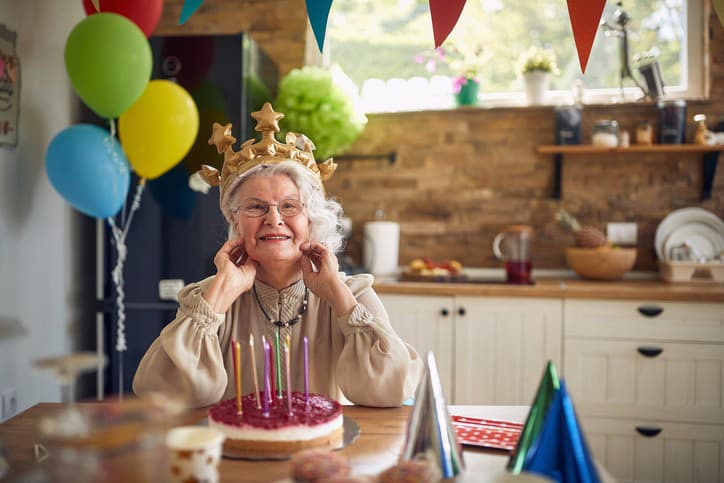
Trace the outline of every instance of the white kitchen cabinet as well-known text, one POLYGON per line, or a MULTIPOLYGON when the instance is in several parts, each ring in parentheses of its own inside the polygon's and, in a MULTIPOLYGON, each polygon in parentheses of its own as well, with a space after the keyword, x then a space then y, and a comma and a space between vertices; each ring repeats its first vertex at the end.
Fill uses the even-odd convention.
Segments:
POLYGON ((564 299, 564 359, 563 374, 595 457, 620 481, 651 481, 724 482, 724 320, 724 304, 651 301, 581 300, 564 299))
POLYGON ((453 297, 381 294, 380 297, 389 316, 390 323, 398 335, 406 342, 415 348, 422 359, 430 349, 435 355, 446 399, 449 404, 453 404, 453 365, 454 325, 452 321, 453 297))
POLYGON ((456 297, 382 294, 381 298, 396 332, 423 356, 429 349, 435 353, 447 401, 451 404, 489 404, 522 405, 530 404, 547 361, 551 358, 558 366, 561 361, 562 325, 561 318, 562 304, 560 299, 505 298, 501 297, 456 297))
POLYGON ((505 297, 456 297, 455 324, 455 404, 528 405, 532 401, 547 361, 552 359, 558 368, 561 362, 562 330, 562 303, 560 299, 513 298, 505 297))
POLYGON ((655 420, 636 420, 588 417, 582 419, 582 425, 590 448, 595 458, 620 482, 694 482, 709 483, 724 482, 724 471, 718 463, 724 460, 724 425, 681 424, 655 420))

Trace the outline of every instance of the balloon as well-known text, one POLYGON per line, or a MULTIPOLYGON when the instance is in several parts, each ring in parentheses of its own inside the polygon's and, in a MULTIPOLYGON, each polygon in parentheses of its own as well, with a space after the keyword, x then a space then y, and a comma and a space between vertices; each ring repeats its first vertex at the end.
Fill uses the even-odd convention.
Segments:
POLYGON ((188 182, 189 178, 189 174, 184 164, 180 163, 166 173, 148 183, 153 196, 158 203, 163 213, 172 217, 185 220, 190 218, 193 212, 193 208, 195 203, 195 194, 190 188, 188 182))
MULTIPOLYGON (((83 5, 86 15, 90 15, 102 12, 117 13, 127 18, 135 23, 144 33, 146 37, 150 37, 159 22, 163 9, 163 0, 100 0, 100 8, 96 9, 92 0, 83 0, 83 5)), ((98 0, 94 1, 98 4, 98 0)))
POLYGON ((141 98, 119 117, 119 136, 131 166, 138 175, 153 180, 181 161, 192 145, 198 132, 199 117, 196 105, 187 91, 177 84, 166 80, 152 80, 148 85, 141 98))
POLYGON ((97 114, 106 118, 116 117, 126 110, 143 92, 151 76, 152 60, 150 47, 146 39, 136 25, 125 17, 112 13, 98 13, 87 17, 79 22, 70 33, 65 46, 65 64, 73 87, 83 101, 97 114))
POLYGON ((57 192, 76 209, 92 217, 105 218, 115 215, 121 208, 129 191, 130 181, 130 171, 125 157, 119 143, 106 130, 96 126, 85 124, 77 124, 58 133, 49 144, 46 154, 46 169, 49 180, 57 192))

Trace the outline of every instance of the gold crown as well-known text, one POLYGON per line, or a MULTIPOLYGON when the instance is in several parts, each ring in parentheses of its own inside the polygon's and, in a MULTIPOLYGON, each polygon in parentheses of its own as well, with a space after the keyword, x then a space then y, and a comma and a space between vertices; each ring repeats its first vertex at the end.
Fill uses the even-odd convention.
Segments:
POLYGON ((315 146, 306 136, 289 132, 286 136, 286 143, 281 143, 275 139, 275 134, 280 131, 278 121, 284 117, 283 113, 275 112, 270 103, 266 102, 260 110, 250 114, 257 122, 255 130, 262 133, 262 138, 258 142, 253 138, 244 142, 238 152, 233 150, 232 145, 237 140, 231 134, 232 124, 221 125, 217 123, 213 124, 211 137, 207 143, 211 145, 216 145, 218 153, 224 153, 224 160, 221 172, 209 165, 202 165, 200 173, 204 180, 212 186, 220 186, 221 202, 223 208, 225 201, 225 197, 244 173, 262 164, 274 164, 289 160, 298 162, 312 173, 319 183, 320 188, 324 189, 323 182, 332 176, 337 166, 331 158, 317 165, 313 153, 315 146))

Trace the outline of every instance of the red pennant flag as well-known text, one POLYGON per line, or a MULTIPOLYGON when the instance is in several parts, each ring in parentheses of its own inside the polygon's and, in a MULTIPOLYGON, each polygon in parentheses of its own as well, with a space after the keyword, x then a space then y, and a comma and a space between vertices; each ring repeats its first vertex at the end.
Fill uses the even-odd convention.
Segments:
POLYGON ((585 71, 594 39, 598 28, 606 0, 567 0, 568 9, 577 50, 582 72, 585 73, 585 71))
POLYGON ((466 0, 429 0, 430 9, 434 34, 435 48, 441 46, 455 26, 462 12, 466 0))

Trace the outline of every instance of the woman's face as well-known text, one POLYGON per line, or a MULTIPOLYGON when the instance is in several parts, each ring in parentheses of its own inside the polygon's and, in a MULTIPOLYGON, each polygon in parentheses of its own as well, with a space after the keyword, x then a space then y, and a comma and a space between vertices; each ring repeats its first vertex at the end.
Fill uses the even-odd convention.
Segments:
POLYGON ((304 209, 294 216, 284 216, 278 211, 284 201, 287 208, 297 201, 302 201, 299 189, 288 175, 279 174, 271 176, 253 176, 242 184, 235 195, 239 208, 235 215, 236 228, 237 234, 243 236, 248 256, 262 265, 271 262, 287 261, 291 263, 297 263, 301 257, 300 245, 309 240, 309 219, 304 209), (245 212, 244 207, 263 208, 265 204, 276 205, 268 207, 268 211, 261 216, 255 217, 245 212))

